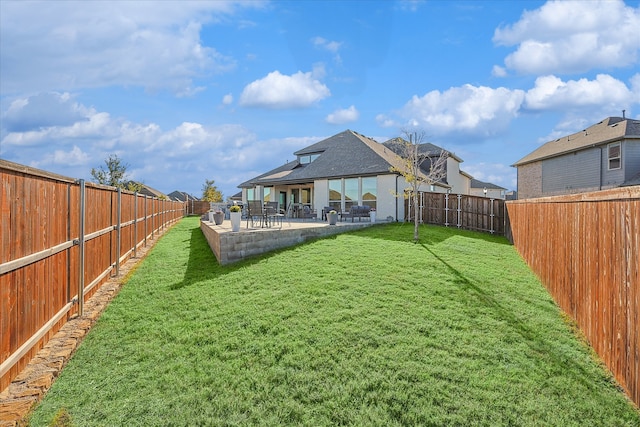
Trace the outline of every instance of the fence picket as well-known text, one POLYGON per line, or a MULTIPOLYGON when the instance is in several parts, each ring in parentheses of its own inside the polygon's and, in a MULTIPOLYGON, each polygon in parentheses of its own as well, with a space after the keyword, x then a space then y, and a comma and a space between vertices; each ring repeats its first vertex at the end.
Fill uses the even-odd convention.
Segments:
POLYGON ((640 187, 636 186, 575 195, 513 201, 506 203, 514 244, 518 251, 537 275, 561 308, 574 319, 593 348, 634 402, 640 407, 640 280, 638 269, 640 254, 640 187))
POLYGON ((73 314, 80 313, 85 300, 91 297, 116 269, 116 263, 124 261, 133 255, 138 245, 147 245, 147 223, 151 224, 151 238, 181 218, 186 211, 182 202, 165 201, 161 203, 156 199, 151 199, 147 210, 147 196, 120 191, 134 217, 124 216, 116 188, 91 184, 6 161, 0 159, 0 221, 0 391, 4 390, 46 342, 73 314), (135 210, 144 205, 144 216, 139 218, 135 210), (85 198, 85 215, 81 213, 80 198, 85 198), (85 292, 84 298, 71 299, 85 292))

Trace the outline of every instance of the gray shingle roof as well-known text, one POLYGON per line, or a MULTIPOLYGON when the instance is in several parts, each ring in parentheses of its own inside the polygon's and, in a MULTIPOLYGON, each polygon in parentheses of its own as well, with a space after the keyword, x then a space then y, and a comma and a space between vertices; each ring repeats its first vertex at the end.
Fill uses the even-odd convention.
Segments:
POLYGON ((605 144, 626 138, 640 138, 640 121, 631 119, 627 119, 620 117, 608 117, 600 122, 581 131, 546 143, 526 156, 516 162, 511 166, 519 166, 536 161, 541 160, 576 151, 592 146, 605 144))
POLYGON ((493 189, 506 190, 506 188, 490 183, 481 181, 474 178, 472 178, 470 183, 470 187, 473 188, 482 188, 493 189))
POLYGON ((376 175, 382 173, 389 173, 390 167, 397 162, 397 156, 388 150, 381 144, 371 139, 350 130, 346 130, 295 152, 297 156, 309 154, 321 154, 313 162, 306 164, 300 164, 297 160, 283 165, 240 184, 239 187, 252 187, 256 185, 288 184, 310 182, 319 179, 326 179, 350 176, 359 176, 376 175))
MULTIPOLYGON (((313 154, 320 154, 315 160, 307 164, 300 164, 298 160, 284 164, 274 169, 240 184, 239 188, 250 188, 256 185, 266 185, 308 183, 318 179, 327 179, 344 177, 369 176, 389 173, 392 166, 401 169, 403 164, 402 160, 396 152, 397 141, 392 139, 382 144, 372 139, 351 130, 347 130, 294 152, 295 156, 301 156, 313 154)), ((419 145, 419 152, 436 156, 446 150, 429 143, 419 145)), ((461 162, 463 161, 449 152, 449 155, 461 162)))

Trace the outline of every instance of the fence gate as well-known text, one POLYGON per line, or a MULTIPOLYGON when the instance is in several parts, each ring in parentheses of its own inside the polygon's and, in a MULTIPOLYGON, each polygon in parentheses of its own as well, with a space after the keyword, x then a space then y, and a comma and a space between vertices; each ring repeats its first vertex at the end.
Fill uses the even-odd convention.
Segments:
POLYGON ((418 205, 416 209, 412 205, 413 199, 409 198, 405 200, 405 221, 412 221, 416 210, 419 217, 419 222, 485 232, 501 235, 505 235, 505 200, 466 195, 443 193, 421 192, 418 195, 418 205))

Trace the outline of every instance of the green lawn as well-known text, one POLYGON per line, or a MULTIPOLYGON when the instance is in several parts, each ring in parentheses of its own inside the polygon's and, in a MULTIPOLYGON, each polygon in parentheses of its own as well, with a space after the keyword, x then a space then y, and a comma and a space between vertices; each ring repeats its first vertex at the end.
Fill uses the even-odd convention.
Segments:
POLYGON ((421 243, 412 243, 413 226, 397 224, 383 225, 319 240, 226 267, 218 266, 203 236, 197 218, 186 218, 162 237, 94 327, 30 420, 32 426, 47 425, 60 410, 67 411, 73 426, 311 425, 393 426, 398 425, 461 426, 639 426, 640 415, 560 314, 555 304, 512 247, 503 238, 432 226, 421 227, 421 243))

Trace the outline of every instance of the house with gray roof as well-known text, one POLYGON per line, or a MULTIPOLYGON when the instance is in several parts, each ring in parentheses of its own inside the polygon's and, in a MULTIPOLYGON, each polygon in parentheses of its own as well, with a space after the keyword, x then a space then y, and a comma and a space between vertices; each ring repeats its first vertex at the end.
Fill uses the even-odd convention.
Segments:
POLYGON ((505 199, 507 189, 505 188, 489 182, 486 182, 472 178, 470 182, 470 189, 469 194, 474 196, 485 197, 496 199, 505 199))
POLYGON ((520 199, 594 191, 635 184, 640 169, 640 121, 623 117, 609 117, 579 132, 547 142, 511 166, 517 167, 517 191, 520 199))
POLYGON ((167 195, 170 200, 180 201, 181 202, 186 202, 197 201, 200 199, 186 192, 175 190, 167 195))
MULTIPOLYGON (((393 218, 393 220, 404 218, 404 200, 402 195, 408 186, 401 174, 391 171, 392 167, 402 167, 402 159, 397 153, 397 141, 389 140, 383 144, 351 130, 346 130, 295 152, 296 159, 240 184, 243 202, 250 200, 261 200, 265 202, 277 202, 280 209, 288 211, 307 207, 320 217, 325 206, 345 213, 353 205, 365 205, 377 210, 377 219, 393 218)), ((463 161, 452 153, 447 152, 447 175, 445 179, 420 191, 445 192, 469 194, 471 176, 460 171, 459 164, 463 161)), ((444 149, 430 144, 423 144, 418 148, 426 155, 437 155, 444 149)))

